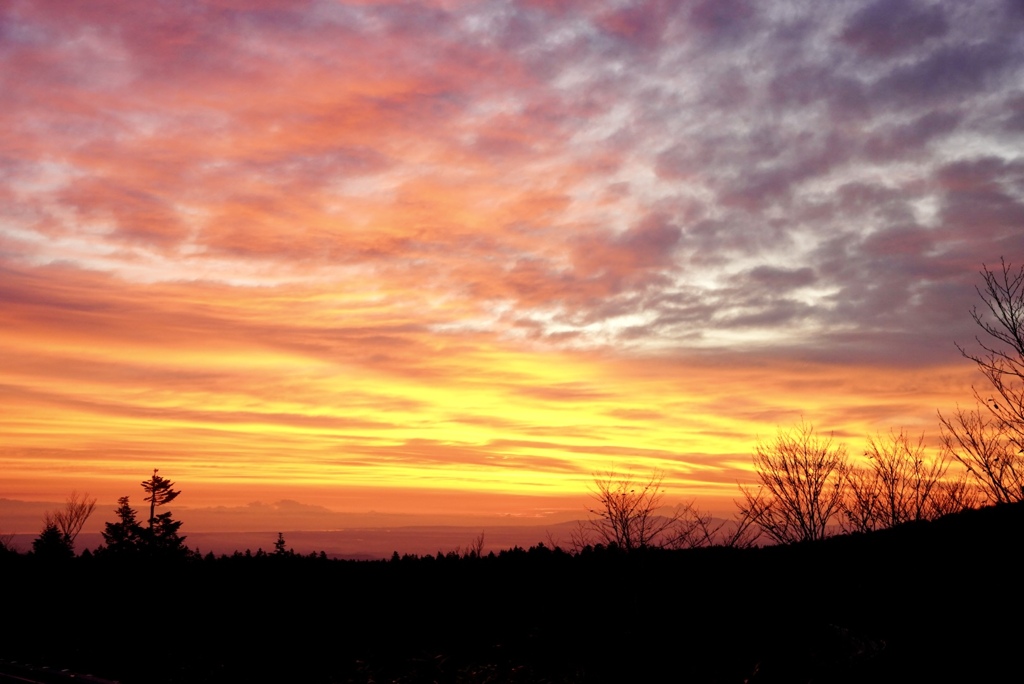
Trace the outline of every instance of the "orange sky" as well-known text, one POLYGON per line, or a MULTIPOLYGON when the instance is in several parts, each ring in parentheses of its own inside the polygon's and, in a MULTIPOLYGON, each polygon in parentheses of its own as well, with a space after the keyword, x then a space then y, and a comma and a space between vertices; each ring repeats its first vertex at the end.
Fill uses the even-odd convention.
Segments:
POLYGON ((753 2, 712 3, 442 2, 433 4, 202 2, 189 9, 120 3, 15 2, 4 5, 0 84, 0 498, 60 502, 73 488, 98 496, 104 515, 156 467, 180 486, 184 507, 266 508, 287 500, 337 511, 537 517, 580 514, 595 471, 665 472, 668 500, 696 499, 728 514, 756 441, 804 418, 859 451, 867 434, 904 427, 937 443, 936 411, 970 403, 973 370, 952 344, 973 339, 970 309, 981 263, 1024 256, 1023 57, 1015 15, 958 9, 953 3, 888 5, 918 29, 897 36, 875 2, 826 9, 809 2, 793 16, 753 2))

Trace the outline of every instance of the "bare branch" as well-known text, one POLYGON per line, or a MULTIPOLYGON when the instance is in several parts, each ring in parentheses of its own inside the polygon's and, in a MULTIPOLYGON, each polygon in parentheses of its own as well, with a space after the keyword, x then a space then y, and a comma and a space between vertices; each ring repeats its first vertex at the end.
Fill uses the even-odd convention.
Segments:
POLYGON ((843 501, 843 527, 848 531, 868 531, 887 528, 906 522, 933 518, 944 509, 956 509, 957 502, 965 501, 966 491, 946 487, 944 478, 952 460, 948 450, 944 449, 936 459, 928 457, 923 434, 914 440, 904 430, 868 438, 869 445, 864 455, 869 459, 867 467, 850 469, 845 480, 846 495, 843 501))
POLYGON ((740 513, 754 520, 762 531, 778 543, 821 539, 829 535, 841 509, 843 491, 842 486, 848 466, 845 445, 833 445, 831 437, 820 437, 808 423, 802 423, 789 431, 780 430, 774 441, 757 444, 753 461, 761 485, 757 488, 741 487, 744 498, 740 513))
POLYGON ((965 410, 959 407, 951 416, 940 415, 943 445, 950 454, 980 486, 985 499, 993 503, 1006 503, 1024 500, 1024 454, 1017 444, 1011 425, 977 406, 974 410, 965 410))
POLYGON ((929 503, 930 507, 929 517, 933 519, 946 515, 978 507, 981 498, 978 485, 970 479, 965 471, 953 477, 944 479, 940 484, 935 495, 929 503))
POLYGON ((685 509, 678 508, 672 513, 659 512, 664 494, 662 487, 663 473, 655 472, 646 481, 636 480, 629 474, 624 475, 613 472, 595 475, 595 487, 592 496, 597 505, 588 511, 592 517, 575 532, 573 542, 575 547, 581 547, 593 542, 616 545, 625 550, 633 550, 644 547, 669 545, 677 535, 674 530, 685 509))
POLYGON ((69 546, 73 548, 75 540, 86 522, 94 511, 97 502, 96 498, 89 499, 88 494, 79 495, 77 491, 73 491, 69 496, 63 509, 52 513, 47 512, 44 517, 44 525, 48 527, 52 525, 59 529, 69 546))
POLYGON ((952 416, 939 415, 943 431, 943 441, 950 454, 978 484, 985 499, 996 504, 1024 500, 1024 266, 1015 269, 1002 258, 999 269, 993 270, 983 264, 981 272, 982 286, 975 288, 984 306, 974 306, 969 314, 985 336, 975 338, 982 352, 973 352, 958 344, 961 354, 974 363, 990 385, 990 391, 984 392, 974 389, 977 406, 972 412, 957 408, 952 416))
POLYGON ((762 535, 761 529, 749 512, 744 511, 741 506, 728 526, 731 530, 720 538, 720 545, 731 548, 750 548, 756 546, 762 535))
POLYGON ((485 535, 482 530, 465 548, 464 553, 464 557, 470 557, 479 558, 483 556, 483 552, 485 541, 485 535))

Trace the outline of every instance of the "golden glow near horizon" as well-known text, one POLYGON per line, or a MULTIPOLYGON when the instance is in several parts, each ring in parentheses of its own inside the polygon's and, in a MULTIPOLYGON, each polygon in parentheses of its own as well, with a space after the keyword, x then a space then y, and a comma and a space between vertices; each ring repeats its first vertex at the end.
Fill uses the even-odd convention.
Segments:
POLYGON ((668 498, 728 502, 749 477, 755 441, 803 418, 859 450, 868 434, 900 427, 936 438, 936 412, 970 401, 971 370, 952 345, 972 338, 973 280, 981 261, 1024 254, 1017 217, 1024 200, 1008 145, 1001 82, 1020 74, 1016 52, 969 61, 988 88, 959 94, 960 81, 939 87, 928 65, 963 45, 963 30, 999 41, 1000 21, 952 22, 923 47, 887 33, 867 4, 810 15, 800 71, 788 69, 793 53, 772 42, 789 20, 759 6, 719 16, 702 3, 655 11, 623 3, 453 2, 435 6, 316 2, 272 10, 263 2, 109 9, 42 0, 5 6, 0 125, 0 498, 60 501, 73 488, 116 500, 156 467, 180 484, 190 507, 286 498, 432 515, 455 501, 467 511, 585 499, 595 471, 665 472, 668 498), (842 71, 791 97, 831 61, 831 49, 844 51, 842 71), (954 133, 986 141, 985 153, 964 151, 954 133), (995 112, 966 120, 950 105, 995 112), (752 50, 764 69, 747 70, 752 50))
MULTIPOLYGON (((561 496, 585 492, 594 472, 662 470, 674 496, 732 495, 746 468, 754 440, 805 416, 857 439, 904 411, 904 424, 924 417, 893 382, 897 376, 928 389, 931 375, 861 368, 857 372, 776 362, 742 369, 657 355, 614 356, 599 352, 536 348, 475 333, 446 334, 398 327, 367 342, 359 320, 350 316, 345 325, 360 331, 354 340, 320 326, 323 312, 296 317, 268 306, 261 290, 237 298, 230 307, 215 299, 202 315, 148 313, 123 324, 125 336, 107 337, 87 306, 52 324, 81 333, 51 345, 3 340, 4 357, 15 361, 6 374, 20 391, 8 390, 3 420, 10 445, 4 457, 6 479, 26 481, 49 474, 70 482, 77 478, 104 479, 130 491, 139 472, 154 463, 183 483, 217 482, 225 487, 278 484, 284 497, 291 487, 398 487, 561 496), (211 318, 212 308, 241 321, 211 318), (266 333, 250 335, 239 329, 247 324, 266 333)), ((119 283, 141 309, 156 307, 160 288, 119 283)), ((316 306, 319 295, 310 302, 283 296, 286 309, 316 306)), ((171 295, 171 303, 194 298, 171 295)), ((929 391, 941 398, 941 386, 929 391)))

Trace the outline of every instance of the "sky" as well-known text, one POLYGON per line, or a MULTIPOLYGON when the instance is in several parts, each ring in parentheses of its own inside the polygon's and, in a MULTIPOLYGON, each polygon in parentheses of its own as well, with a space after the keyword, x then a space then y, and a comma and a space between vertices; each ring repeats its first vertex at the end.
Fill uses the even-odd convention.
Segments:
POLYGON ((140 482, 156 468, 179 486, 182 510, 269 515, 285 510, 414 515, 431 521, 462 514, 528 521, 581 516, 596 472, 663 473, 666 501, 690 499, 725 512, 751 472, 753 446, 803 419, 860 454, 867 436, 904 428, 938 444, 937 412, 974 404, 970 387, 981 379, 953 343, 972 345, 981 266, 1024 262, 1024 5, 1019 0, 842 2, 712 0, 691 2, 550 0, 91 2, 4 0, 0 16, 0 499, 59 503, 73 490, 91 492, 108 519, 119 495, 141 504, 140 482))

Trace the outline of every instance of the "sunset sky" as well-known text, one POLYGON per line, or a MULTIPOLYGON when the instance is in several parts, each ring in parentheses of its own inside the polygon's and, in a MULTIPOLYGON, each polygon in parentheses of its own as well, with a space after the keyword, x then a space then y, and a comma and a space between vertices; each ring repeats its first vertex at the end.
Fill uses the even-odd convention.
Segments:
POLYGON ((582 512, 595 471, 663 471, 669 500, 691 499, 727 513, 739 482, 748 482, 753 445, 804 418, 860 454, 866 435, 904 427, 937 444, 937 411, 972 405, 971 384, 981 379, 953 343, 973 344, 980 267, 1024 262, 1024 3, 1014 1, 940 2, 441 0, 426 2, 223 0, 166 2, 6 0, 0 14, 0 499, 61 502, 73 488, 93 494, 105 519, 121 494, 141 505, 140 482, 156 468, 179 485, 183 507, 260 512, 292 507, 352 512, 503 515, 522 521, 582 512))

